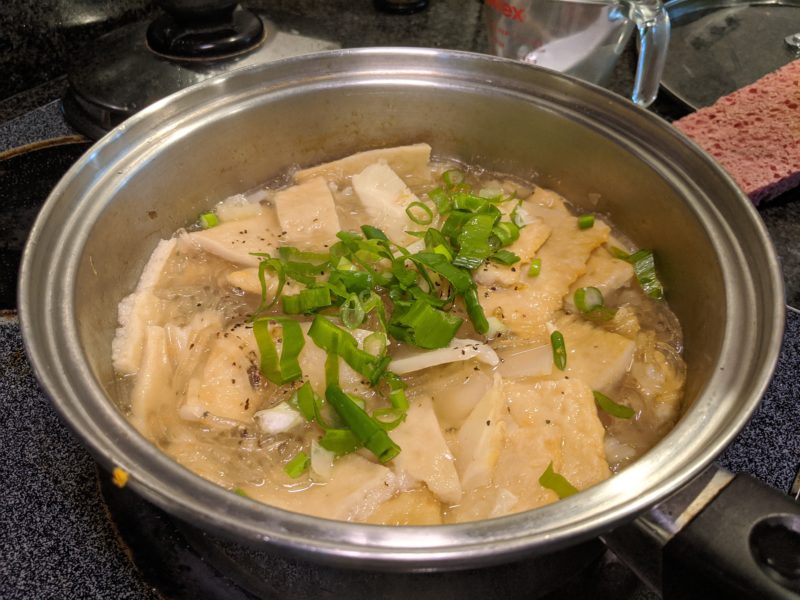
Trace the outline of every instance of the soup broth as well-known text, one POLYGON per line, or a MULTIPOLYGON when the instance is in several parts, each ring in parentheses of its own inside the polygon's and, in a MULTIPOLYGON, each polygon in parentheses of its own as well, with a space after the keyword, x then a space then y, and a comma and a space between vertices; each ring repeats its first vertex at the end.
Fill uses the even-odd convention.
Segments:
POLYGON ((158 448, 189 469, 231 491, 283 509, 334 519, 397 525, 424 525, 485 519, 539 507, 605 480, 653 446, 679 418, 685 373, 680 325, 664 300, 651 252, 634 247, 603 215, 577 214, 562 196, 531 183, 443 160, 432 160, 427 143, 361 153, 292 174, 293 185, 255 190, 223 201, 193 225, 158 243, 133 293, 122 301, 112 352, 125 409, 133 425, 158 448))

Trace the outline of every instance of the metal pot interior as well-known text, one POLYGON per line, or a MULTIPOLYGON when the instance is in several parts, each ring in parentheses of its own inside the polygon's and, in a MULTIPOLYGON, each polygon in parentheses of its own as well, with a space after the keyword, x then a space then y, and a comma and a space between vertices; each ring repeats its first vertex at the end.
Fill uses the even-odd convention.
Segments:
POLYGON ((35 370, 63 416, 104 463, 128 469, 136 491, 184 519, 246 542, 270 542, 304 556, 330 563, 396 569, 445 568, 506 560, 527 552, 544 552, 592 537, 643 510, 695 475, 732 438, 756 406, 774 368, 783 324, 782 284, 774 253, 754 210, 732 182, 707 156, 660 119, 603 90, 542 69, 489 57, 441 51, 387 49, 344 51, 293 59, 241 71, 208 82, 160 102, 111 132, 85 155, 54 190, 33 231, 22 268, 20 305, 23 333, 35 370), (160 454, 128 424, 114 403, 115 386, 110 357, 118 301, 131 291, 153 246, 220 200, 282 175, 295 165, 307 166, 363 149, 428 141, 436 154, 527 178, 558 191, 579 207, 608 214, 638 244, 655 250, 670 302, 684 329, 688 372, 685 416, 674 430, 641 460, 610 480, 572 498, 535 511, 474 524, 402 529, 329 522, 258 505, 207 483, 160 454))

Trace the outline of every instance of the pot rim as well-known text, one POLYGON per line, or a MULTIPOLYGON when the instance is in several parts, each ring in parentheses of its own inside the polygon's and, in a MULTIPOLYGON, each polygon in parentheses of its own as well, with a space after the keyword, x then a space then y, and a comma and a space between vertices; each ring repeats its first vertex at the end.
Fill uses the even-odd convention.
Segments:
POLYGON ((603 89, 554 72, 500 58, 467 52, 410 48, 365 48, 322 52, 251 67, 211 79, 155 103, 110 132, 77 161, 51 193, 30 234, 20 269, 19 316, 25 347, 35 373, 61 415, 107 468, 118 466, 130 472, 132 489, 178 517, 242 541, 273 544, 309 559, 332 564, 391 570, 421 570, 458 568, 504 561, 526 554, 544 553, 596 536, 633 517, 669 495, 706 467, 747 422, 769 383, 781 345, 784 313, 782 276, 767 231, 748 199, 709 156, 658 117, 603 89), (720 356, 732 356, 741 341, 760 351, 748 368, 718 370, 676 427, 650 451, 620 473, 578 495, 532 511, 473 523, 401 528, 338 522, 286 511, 237 496, 185 469, 143 438, 107 398, 88 363, 79 340, 74 307, 75 275, 82 245, 104 203, 87 210, 89 192, 115 178, 123 181, 131 150, 167 138, 186 125, 189 113, 214 95, 215 89, 239 88, 239 96, 222 96, 202 109, 209 114, 253 97, 256 82, 270 81, 270 73, 336 66, 334 77, 355 81, 359 77, 374 77, 377 70, 364 68, 365 60, 384 60, 381 75, 405 81, 425 76, 434 80, 446 76, 435 69, 444 62, 468 79, 477 67, 502 71, 495 79, 473 85, 508 85, 508 94, 531 94, 531 87, 544 84, 545 101, 577 92, 590 101, 560 108, 596 127, 615 129, 616 123, 596 125, 592 111, 633 115, 639 125, 681 147, 720 179, 765 255, 755 274, 726 219, 712 202, 693 208, 720 239, 719 253, 732 262, 723 261, 729 317, 720 356), (66 221, 59 218, 60 207, 73 192, 80 192, 75 211, 66 221), (641 490, 641 482, 662 471, 668 474, 641 490), (735 413, 724 409, 738 398, 740 403, 735 413), (700 436, 704 447, 690 451, 700 436), (110 161, 97 170, 97 159, 110 161))

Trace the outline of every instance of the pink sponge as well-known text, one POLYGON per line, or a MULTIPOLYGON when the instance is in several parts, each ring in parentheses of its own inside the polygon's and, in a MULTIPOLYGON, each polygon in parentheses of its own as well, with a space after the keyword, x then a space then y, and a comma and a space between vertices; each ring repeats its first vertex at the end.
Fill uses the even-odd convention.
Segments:
POLYGON ((755 204, 771 199, 800 184, 800 60, 795 60, 778 70, 765 76, 752 84, 721 98, 714 104, 676 121, 674 125, 716 159, 728 172, 755 204))

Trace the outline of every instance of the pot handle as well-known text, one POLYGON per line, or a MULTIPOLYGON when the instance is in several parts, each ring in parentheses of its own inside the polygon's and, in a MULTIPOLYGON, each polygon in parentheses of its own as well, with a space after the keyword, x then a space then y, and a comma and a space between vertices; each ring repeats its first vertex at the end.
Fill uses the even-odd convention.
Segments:
POLYGON ((653 589, 661 592, 665 600, 723 598, 800 598, 800 506, 789 497, 745 474, 735 476, 713 465, 674 495, 634 521, 602 537, 604 542, 653 589))

